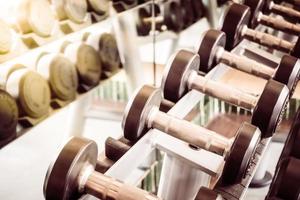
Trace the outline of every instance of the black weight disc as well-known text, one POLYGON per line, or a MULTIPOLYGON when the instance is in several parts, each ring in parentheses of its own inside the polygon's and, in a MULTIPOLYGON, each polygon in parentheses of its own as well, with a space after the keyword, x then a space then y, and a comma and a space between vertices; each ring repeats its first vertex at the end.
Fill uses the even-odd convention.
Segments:
POLYGON ((280 199, 296 200, 300 200, 300 175, 299 171, 300 165, 300 160, 295 158, 290 157, 290 158, 285 159, 280 161, 271 185, 270 188, 268 196, 271 197, 276 197, 280 199))
POLYGON ((291 55, 297 58, 300 58, 300 37, 298 37, 297 41, 291 53, 291 55))
POLYGON ((118 160, 130 149, 130 146, 120 141, 110 137, 108 137, 105 142, 105 156, 111 160, 116 162, 118 160))
POLYGON ((253 112, 251 123, 256 126, 259 127, 262 133, 262 137, 266 138, 267 137, 271 137, 274 133, 277 126, 280 122, 282 118, 283 113, 285 112, 286 106, 289 100, 289 90, 286 85, 270 79, 267 83, 261 95, 253 112))
POLYGON ((151 109, 155 106, 159 108, 159 106, 162 100, 161 90, 148 85, 143 85, 137 92, 129 101, 126 107, 124 116, 122 124, 124 132, 124 137, 129 140, 134 142, 144 135, 148 129, 146 124, 148 115, 151 109))
POLYGON ((195 22, 199 20, 199 19, 205 15, 205 9, 203 4, 201 0, 192 0, 193 10, 195 11, 193 11, 195 16, 194 21, 195 22))
POLYGON ((242 40, 241 31, 244 25, 248 25, 249 24, 250 16, 251 12, 249 7, 244 5, 233 3, 228 9, 226 14, 224 18, 223 24, 221 30, 225 33, 227 38, 226 45, 226 50, 230 50, 232 49, 242 40))
POLYGON ((262 12, 263 8, 264 8, 265 2, 264 0, 245 0, 244 3, 245 5, 249 6, 249 7, 251 11, 251 15, 250 19, 251 19, 248 25, 252 28, 254 28, 259 24, 258 19, 259 13, 262 12))
POLYGON ((299 63, 297 58, 288 55, 284 55, 282 58, 280 63, 273 78, 275 80, 286 85, 289 88, 290 92, 290 98, 291 98, 297 85, 299 79, 300 67, 300 63, 299 63))
POLYGON ((165 24, 168 28, 168 30, 171 30, 175 32, 179 32, 183 29, 184 25, 184 21, 180 4, 178 2, 174 1, 172 1, 164 3, 163 7, 164 9, 164 22, 165 24))
POLYGON ((145 24, 144 19, 151 17, 151 12, 146 8, 143 7, 138 9, 136 19, 136 27, 138 35, 143 36, 147 36, 149 33, 151 29, 151 23, 146 23, 145 24))
POLYGON ((184 50, 180 50, 172 56, 171 57, 167 62, 164 74, 163 80, 161 85, 163 89, 163 94, 165 99, 170 100, 168 101, 176 102, 183 96, 188 92, 188 87, 187 89, 186 80, 188 74, 193 70, 198 70, 200 62, 199 56, 195 54, 192 52, 184 50))
POLYGON ((289 133, 286 140, 282 153, 280 157, 280 160, 286 158, 290 156, 300 159, 300 108, 299 108, 295 116, 289 133))
POLYGON ((206 32, 205 32, 199 47, 198 54, 199 54, 201 63, 200 64, 199 70, 203 72, 207 73, 217 64, 215 59, 217 50, 219 47, 224 48, 225 48, 226 42, 226 36, 224 32, 218 30, 212 29, 211 29, 206 32))
POLYGON ((230 184, 239 183, 245 176, 252 157, 255 151, 255 149, 260 140, 261 135, 260 134, 260 130, 256 127, 248 123, 243 123, 239 129, 235 138, 235 140, 231 147, 229 154, 226 160, 222 175, 222 179, 225 184, 230 184))
POLYGON ((193 24, 195 17, 194 8, 193 10, 192 0, 180 0, 180 4, 182 9, 181 8, 183 18, 184 26, 183 26, 184 28, 188 27, 192 24, 193 24))

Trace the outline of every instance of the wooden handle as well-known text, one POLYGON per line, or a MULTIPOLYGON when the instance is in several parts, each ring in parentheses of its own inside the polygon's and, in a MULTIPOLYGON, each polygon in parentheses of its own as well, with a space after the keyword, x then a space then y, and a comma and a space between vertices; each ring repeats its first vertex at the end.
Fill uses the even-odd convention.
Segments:
POLYGON ((108 137, 105 142, 105 153, 106 157, 113 161, 117 161, 118 160, 130 149, 130 146, 120 141, 110 137, 108 137))
POLYGON ((271 3, 271 4, 269 9, 274 13, 281 15, 285 17, 292 18, 296 18, 300 19, 300 12, 292 8, 291 8, 277 4, 271 3))

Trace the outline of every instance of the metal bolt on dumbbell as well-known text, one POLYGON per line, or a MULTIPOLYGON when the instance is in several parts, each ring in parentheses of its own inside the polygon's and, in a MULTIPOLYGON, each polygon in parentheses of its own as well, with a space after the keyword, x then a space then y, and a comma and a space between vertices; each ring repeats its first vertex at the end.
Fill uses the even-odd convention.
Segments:
POLYGON ((171 57, 166 66, 161 87, 163 88, 164 98, 176 102, 191 89, 196 90, 234 105, 253 111, 251 123, 260 128, 263 137, 268 137, 272 136, 277 126, 280 122, 281 118, 289 99, 289 89, 284 85, 271 79, 267 82, 261 95, 258 97, 231 87, 197 74, 200 64, 200 59, 198 54, 185 50, 180 50, 171 57))
POLYGON ((233 53, 225 50, 226 36, 224 32, 217 30, 211 29, 204 33, 203 37, 198 49, 198 54, 200 55, 201 65, 198 70, 205 72, 208 72, 215 66, 220 63, 223 63, 229 66, 250 74, 252 74, 265 79, 273 79, 284 84, 290 89, 290 98, 298 82, 299 78, 300 68, 300 64, 297 58, 288 55, 284 55, 281 60, 277 68, 275 69, 260 63, 256 61, 233 53))
POLYGON ((249 28, 248 25, 250 21, 250 16, 251 14, 249 6, 234 3, 229 7, 225 16, 221 30, 225 32, 227 37, 226 50, 230 50, 236 46, 243 38, 267 47, 287 53, 298 58, 300 57, 300 39, 298 38, 297 42, 293 43, 279 38, 270 34, 265 33, 249 28))
POLYGON ((260 139, 260 130, 254 126, 247 123, 243 123, 237 133, 235 139, 228 139, 215 132, 187 121, 180 119, 158 110, 162 100, 162 91, 158 88, 146 85, 139 89, 129 102, 125 110, 122 125, 124 132, 124 137, 131 141, 136 141, 146 133, 151 128, 157 129, 179 139, 184 141, 197 147, 202 148, 220 155, 224 156, 226 161, 223 170, 222 176, 224 183, 229 184, 235 183, 241 181, 245 174, 249 163, 254 152, 256 146, 260 139))
POLYGON ((87 194, 91 195, 103 200, 159 200, 159 198, 141 189, 128 185, 122 183, 112 178, 95 171, 94 170, 96 164, 98 152, 97 145, 94 141, 81 138, 72 138, 64 147, 53 164, 48 170, 44 184, 44 195, 46 200, 65 200, 78 199, 87 194))

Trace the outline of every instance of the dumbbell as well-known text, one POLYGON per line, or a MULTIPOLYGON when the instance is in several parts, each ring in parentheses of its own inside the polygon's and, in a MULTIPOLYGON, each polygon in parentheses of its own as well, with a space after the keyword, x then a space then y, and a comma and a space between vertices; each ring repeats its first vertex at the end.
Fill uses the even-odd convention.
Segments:
POLYGON ((233 3, 228 9, 226 14, 224 18, 223 24, 221 30, 225 32, 227 37, 226 50, 230 50, 236 46, 243 38, 247 39, 251 41, 270 48, 282 51, 286 53, 289 53, 294 56, 298 58, 300 57, 300 42, 299 37, 295 44, 291 42, 281 39, 270 34, 265 33, 257 31, 248 27, 250 20, 250 14, 251 14, 249 6, 233 3))
POLYGON ((97 161, 95 169, 99 172, 104 173, 117 161, 131 148, 132 145, 133 144, 124 138, 122 138, 118 140, 114 139, 115 138, 108 137, 105 142, 105 156, 100 156, 100 157, 97 161))
POLYGON ((237 132, 235 140, 226 138, 217 133, 184 120, 179 119, 161 111, 159 111, 159 107, 162 101, 162 91, 158 88, 147 85, 143 85, 131 99, 125 108, 124 117, 122 123, 125 138, 131 141, 136 141, 146 133, 151 128, 157 129, 163 132, 186 142, 196 147, 202 148, 220 155, 225 156, 224 159, 226 160, 222 175, 222 179, 225 184, 232 184, 240 181, 244 176, 256 146, 260 139, 260 130, 254 126, 247 123, 243 123, 237 132))
POLYGON ((17 16, 16 17, 17 27, 20 31, 21 33, 25 34, 33 32, 39 36, 44 37, 49 37, 52 33, 54 29, 55 25, 55 18, 52 12, 50 3, 46 0, 32 1, 34 0, 22 0, 16 8, 17 13, 16 11, 17 16))
POLYGON ((41 75, 36 72, 29 69, 22 65, 14 65, 14 66, 6 68, 6 71, 3 71, 1 83, 4 84, 5 89, 17 102, 19 109, 19 113, 20 117, 27 116, 33 118, 40 118, 48 114, 50 107, 50 98, 51 100, 50 89, 48 83, 41 75))
POLYGON ((221 195, 214 191, 210 189, 203 186, 199 189, 199 190, 194 200, 223 200, 223 197, 221 195))
POLYGON ((51 3, 54 7, 56 14, 57 18, 61 21, 62 20, 70 19, 72 22, 79 23, 83 23, 86 17, 88 5, 86 0, 51 0, 51 3))
POLYGON ((53 165, 48 170, 44 184, 44 195, 46 200, 61 200, 78 199, 84 195, 88 194, 103 200, 158 200, 159 198, 141 189, 128 185, 122 183, 101 173, 94 171, 97 159, 98 150, 95 142, 87 139, 79 138, 72 138, 62 149, 53 165))
POLYGON ((166 25, 167 29, 176 32, 182 31, 184 24, 182 13, 182 11, 179 3, 175 1, 170 1, 162 4, 162 7, 163 11, 161 11, 161 7, 159 7, 156 3, 154 6, 155 18, 153 19, 152 16, 152 7, 141 8, 138 10, 136 22, 137 26, 137 30, 139 34, 143 36, 148 35, 151 29, 152 23, 154 19, 156 26, 156 30, 161 30, 163 25, 166 25))
POLYGON ((251 28, 255 28, 258 24, 262 24, 270 27, 287 33, 297 35, 297 37, 300 33, 300 26, 296 24, 292 23, 280 18, 276 18, 268 15, 263 14, 263 9, 266 5, 266 1, 262 0, 244 0, 244 4, 250 7, 251 11, 251 19, 249 25, 251 28))
MULTIPOLYGON (((276 1, 268 0, 264 10, 266 11, 264 12, 274 13, 282 16, 289 19, 296 19, 296 21, 299 21, 300 17, 300 12, 297 10, 283 5, 277 4, 285 1, 276 1), (279 3, 276 3, 277 2, 279 3)), ((291 2, 293 1, 289 1, 287 2, 291 2)))
POLYGON ((93 47, 82 42, 76 42, 72 43, 70 42, 66 42, 62 44, 61 51, 71 62, 75 64, 78 73, 79 83, 87 86, 90 87, 96 86, 99 82, 102 71, 102 67, 99 54, 93 47))
POLYGON ((51 90, 52 98, 57 98, 66 101, 70 101, 76 99, 76 93, 78 85, 78 78, 75 65, 67 58, 63 54, 49 53, 42 53, 38 59, 36 66, 37 72, 43 76, 44 78, 48 80, 51 90))
POLYGON ((112 0, 113 4, 113 6, 117 12, 121 12, 129 9, 134 7, 138 5, 138 0, 112 0))
POLYGON ((0 89, 0 137, 0 141, 9 138, 16 133, 16 129, 18 121, 18 114, 19 116, 17 104, 13 97, 8 93, 5 91, 0 89))
POLYGON ((278 165, 279 165, 276 171, 272 182, 267 196, 266 200, 276 199, 293 200, 299 200, 300 198, 300 175, 299 171, 300 165, 300 160, 292 157, 279 161, 278 165))
POLYGON ((284 55, 281 60, 277 68, 275 69, 260 63, 248 58, 235 54, 225 50, 226 40, 226 36, 224 32, 217 30, 212 29, 207 31, 203 34, 202 40, 200 44, 198 49, 198 53, 200 56, 201 64, 199 70, 207 73, 215 66, 220 63, 223 63, 229 66, 250 74, 252 74, 265 79, 273 79, 284 84, 289 88, 291 97, 298 82, 300 70, 300 65, 297 58, 288 55, 284 55))
POLYGON ((251 123, 259 128, 262 133, 262 137, 271 137, 277 126, 280 122, 287 103, 289 99, 289 89, 284 85, 271 79, 267 82, 261 95, 258 97, 231 87, 197 74, 200 64, 200 58, 198 54, 185 50, 178 50, 169 60, 166 66, 161 86, 163 88, 164 98, 171 101, 176 102, 190 90, 194 89, 201 92, 231 104, 253 111, 251 123))
POLYGON ((192 0, 180 0, 179 2, 182 9, 181 8, 183 19, 183 23, 184 23, 183 27, 185 28, 189 26, 194 23, 194 22, 196 19, 196 13, 194 11, 192 0))

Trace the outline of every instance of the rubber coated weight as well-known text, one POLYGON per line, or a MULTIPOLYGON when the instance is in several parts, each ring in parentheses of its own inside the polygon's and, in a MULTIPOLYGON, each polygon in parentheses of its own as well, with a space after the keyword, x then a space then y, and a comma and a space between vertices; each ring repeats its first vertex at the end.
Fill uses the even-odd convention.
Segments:
POLYGON ((198 53, 200 57, 201 64, 199 68, 200 71, 207 73, 217 64, 215 59, 218 48, 225 48, 226 42, 226 37, 225 33, 214 29, 210 29, 205 33, 203 37, 199 48, 198 53))
POLYGON ((130 149, 130 146, 120 141, 110 137, 108 137, 105 142, 105 156, 109 159, 116 162, 118 160, 130 149))
POLYGON ((298 37, 296 44, 295 44, 293 49, 291 53, 291 55, 295 57, 300 58, 300 37, 298 37))
POLYGON ((193 23, 195 18, 196 18, 194 11, 193 4, 192 5, 192 0, 180 0, 180 4, 182 9, 181 8, 182 12, 183 20, 184 24, 184 28, 188 27, 189 26, 193 23))
POLYGON ((300 159, 300 108, 298 108, 298 110, 294 118, 293 123, 291 127, 290 131, 287 137, 280 159, 281 160, 290 156, 300 159))
POLYGON ((263 0, 245 0, 244 3, 245 5, 249 6, 249 7, 251 11, 251 17, 250 17, 251 19, 248 25, 253 28, 254 28, 259 24, 258 19, 260 12, 262 12, 263 9, 265 5, 265 1, 263 0))
POLYGON ((184 21, 181 8, 179 3, 175 1, 171 1, 163 4, 164 12, 164 22, 170 31, 171 30, 175 32, 178 32, 182 30, 184 26, 184 21))
POLYGON ((192 0, 192 3, 194 11, 195 15, 194 13, 195 17, 194 22, 195 22, 200 19, 200 18, 204 16, 205 12, 204 6, 201 0, 192 0))
POLYGON ((141 8, 139 8, 137 12, 136 26, 138 35, 143 36, 147 36, 149 33, 151 29, 151 24, 149 23, 145 23, 143 19, 151 17, 151 13, 148 8, 143 7, 141 8))
POLYGON ((160 105, 162 100, 162 96, 159 90, 157 90, 152 87, 145 85, 136 91, 136 94, 132 100, 127 105, 124 113, 124 117, 122 123, 125 138, 131 141, 136 141, 146 133, 148 129, 146 124, 147 118, 151 109, 156 106, 157 107, 161 106, 160 105))
POLYGON ((99 41, 99 52, 102 65, 103 69, 103 71, 111 72, 115 72, 116 70, 120 68, 121 62, 119 53, 117 43, 115 36, 109 33, 105 33, 101 35, 101 37, 99 41))
POLYGON ((275 80, 286 85, 289 88, 290 92, 290 98, 291 98, 294 92, 296 87, 299 80, 300 70, 300 64, 297 58, 287 55, 283 55, 283 57, 282 57, 279 65, 273 78, 275 80))
POLYGON ((278 197, 276 198, 282 199, 295 200, 299 200, 300 198, 300 175, 299 171, 300 165, 300 160, 295 158, 290 157, 279 162, 278 164, 279 166, 273 179, 269 192, 267 199, 269 199, 268 197, 278 197))
POLYGON ((60 200, 79 199, 81 195, 79 191, 80 177, 82 170, 87 167, 91 166, 95 167, 97 159, 98 151, 96 143, 90 140, 78 138, 72 138, 64 147, 60 153, 52 167, 48 171, 45 179, 44 186, 44 195, 47 200, 60 200))
POLYGON ((242 40, 241 31, 241 30, 244 26, 249 24, 250 19, 250 15, 251 13, 249 7, 244 5, 238 4, 232 4, 228 9, 226 14, 225 15, 223 23, 221 30, 225 33, 227 37, 226 50, 231 50, 242 40))
POLYGON ((17 104, 12 96, 10 95, 6 92, 2 90, 0 90, 0 136, 0 140, 4 139, 8 137, 12 134, 16 133, 16 129, 18 120, 18 114, 19 116, 17 104))
POLYGON ((198 69, 200 65, 200 59, 195 54, 192 58, 189 52, 180 50, 177 54, 175 54, 171 57, 166 65, 166 69, 167 74, 164 74, 162 82, 163 95, 165 99, 167 99, 173 102, 177 102, 182 96, 188 92, 188 89, 185 83, 185 80, 192 70, 194 70, 198 71, 198 69))
POLYGON ((287 104, 289 101, 289 91, 286 86, 274 80, 270 79, 265 86, 263 91, 252 114, 251 123, 254 125, 259 127, 264 137, 269 137, 273 135, 277 127, 281 120, 286 108, 287 104))
POLYGON ((112 0, 113 4, 113 6, 117 12, 121 12, 134 7, 138 5, 138 1, 136 0, 112 0))
POLYGON ((260 133, 256 127, 247 123, 243 123, 237 132, 234 142, 231 147, 229 154, 227 157, 224 168, 223 167, 222 180, 225 182, 230 184, 238 182, 244 178, 246 174, 246 170, 249 166, 251 160, 254 154, 256 147, 260 140, 260 133))

